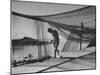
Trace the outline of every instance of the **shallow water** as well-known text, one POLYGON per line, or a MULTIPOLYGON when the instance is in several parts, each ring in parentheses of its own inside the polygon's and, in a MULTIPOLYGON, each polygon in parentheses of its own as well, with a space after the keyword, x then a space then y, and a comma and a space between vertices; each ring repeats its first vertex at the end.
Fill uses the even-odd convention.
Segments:
MULTIPOLYGON (((16 46, 12 47, 12 59, 20 60, 24 57, 28 56, 28 54, 31 54, 32 55, 34 59, 40 57, 38 56, 43 56, 48 55, 54 57, 54 48, 53 44, 48 44, 46 45, 40 45, 42 46, 34 45, 28 45, 20 46, 16 46), (40 53, 39 54, 39 52, 40 52, 40 53)), ((58 48, 60 50, 62 50, 63 47, 65 42, 67 41, 64 40, 60 40, 60 42, 58 48)))
POLYGON ((53 52, 52 54, 53 50, 52 44, 47 44, 49 45, 43 45, 39 46, 35 45, 31 45, 19 46, 14 46, 12 49, 12 59, 15 60, 13 59, 20 60, 24 58, 22 57, 27 57, 30 53, 33 57, 33 59, 37 58, 41 56, 49 55, 52 56, 53 52))
MULTIPOLYGON (((48 55, 54 57, 54 49, 55 51, 53 44, 49 44, 45 45, 39 45, 41 46, 35 45, 28 45, 20 46, 16 46, 12 47, 12 57, 13 61, 14 59, 18 60, 22 60, 24 56, 25 57, 27 57, 30 53, 33 57, 33 59, 38 58, 42 56, 48 55)), ((62 47, 64 47, 66 41, 64 40, 60 40, 60 42, 58 48, 58 49, 61 53, 63 50, 64 49, 64 51, 68 51, 79 50, 80 48, 80 46, 77 47, 77 49, 72 49, 73 45, 75 46, 75 43, 71 43, 70 46, 70 48, 67 47, 67 45, 65 49, 62 47)), ((81 46, 84 48, 89 44, 87 43, 85 43, 81 46)), ((80 44, 79 43, 79 45, 80 45, 80 44)))

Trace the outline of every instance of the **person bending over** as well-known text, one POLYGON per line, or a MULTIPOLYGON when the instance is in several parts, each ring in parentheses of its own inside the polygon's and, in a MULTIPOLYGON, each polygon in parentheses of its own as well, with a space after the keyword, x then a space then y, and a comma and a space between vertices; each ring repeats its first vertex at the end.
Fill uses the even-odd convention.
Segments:
POLYGON ((48 28, 48 32, 52 34, 53 38, 53 40, 51 40, 51 44, 52 42, 55 48, 55 51, 54 58, 56 58, 56 53, 57 51, 59 56, 58 44, 59 46, 59 35, 57 31, 50 28, 48 28))

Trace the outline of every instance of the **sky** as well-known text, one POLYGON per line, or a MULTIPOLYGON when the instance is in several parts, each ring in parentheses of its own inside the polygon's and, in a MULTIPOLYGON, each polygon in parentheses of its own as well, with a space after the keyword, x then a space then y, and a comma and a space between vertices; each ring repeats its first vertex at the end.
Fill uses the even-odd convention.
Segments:
MULTIPOLYGON (((30 2, 13 1, 12 2, 12 11, 13 11, 24 14, 31 15, 36 15, 34 16, 39 15, 37 16, 41 15, 39 16, 44 15, 49 15, 61 13, 70 11, 81 8, 86 7, 83 5, 75 5, 63 4, 65 5, 61 4, 56 4, 44 3, 30 2)), ((36 25, 34 20, 32 20, 25 18, 12 15, 11 18, 12 16, 12 39, 20 39, 24 37, 30 37, 35 38, 38 36, 36 36, 37 34, 36 25)), ((46 30, 46 34, 48 34, 49 38, 53 38, 51 37, 53 36, 48 33, 47 32, 48 25, 45 25, 46 30)))

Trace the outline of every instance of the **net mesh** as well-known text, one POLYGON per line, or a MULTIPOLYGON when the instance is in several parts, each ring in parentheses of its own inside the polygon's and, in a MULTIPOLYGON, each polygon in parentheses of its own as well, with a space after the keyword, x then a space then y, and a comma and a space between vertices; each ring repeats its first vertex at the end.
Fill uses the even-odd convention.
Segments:
MULTIPOLYGON (((29 19, 25 21, 27 21, 27 24, 29 24, 33 26, 33 31, 30 32, 36 32, 32 35, 34 35, 36 40, 43 42, 45 42, 45 44, 43 45, 39 45, 33 48, 32 49, 32 50, 28 49, 24 50, 24 53, 23 51, 19 51, 19 54, 17 50, 15 55, 14 48, 12 48, 13 50, 13 56, 15 57, 19 56, 17 57, 24 57, 28 54, 25 54, 25 52, 28 53, 33 52, 33 56, 35 54, 33 50, 34 50, 37 52, 36 55, 39 59, 40 58, 43 56, 47 56, 49 55, 53 56, 54 54, 53 55, 54 51, 54 48, 52 44, 50 44, 50 42, 53 38, 53 36, 49 33, 48 32, 48 28, 51 28, 57 31, 59 35, 60 39, 59 50, 63 52, 64 51, 75 51, 80 50, 81 43, 82 45, 82 49, 86 48, 89 43, 92 40, 87 38, 90 38, 94 36, 92 34, 95 34, 91 31, 95 30, 95 18, 96 20, 95 15, 96 17, 95 12, 96 14, 95 10, 96 10, 94 6, 90 6, 77 10, 69 12, 66 12, 61 14, 45 16, 39 16, 41 17, 37 16, 38 17, 34 16, 26 15, 17 13, 13 13, 13 16, 20 16, 24 21, 25 19, 23 18, 25 18, 29 19), (81 28, 83 22, 84 26, 83 32, 81 28), (92 35, 89 35, 87 34, 91 34, 92 35), (81 36, 79 35, 82 34, 81 36), (31 22, 32 21, 34 22, 31 22)), ((26 23, 26 22, 21 21, 15 18, 14 18, 13 22, 15 22, 12 24, 17 24, 15 25, 26 23)), ((14 31, 14 30, 12 27, 13 33, 11 34, 15 34, 14 31)))

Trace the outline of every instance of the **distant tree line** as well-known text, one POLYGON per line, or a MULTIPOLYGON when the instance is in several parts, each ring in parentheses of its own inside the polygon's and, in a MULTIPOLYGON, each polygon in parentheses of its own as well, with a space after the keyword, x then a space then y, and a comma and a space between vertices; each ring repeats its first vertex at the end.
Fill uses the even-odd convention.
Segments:
POLYGON ((40 41, 36 39, 33 39, 29 37, 25 37, 21 39, 16 39, 12 40, 12 46, 14 46, 18 45, 16 46, 21 45, 44 45, 48 43, 49 42, 44 41, 40 41))

